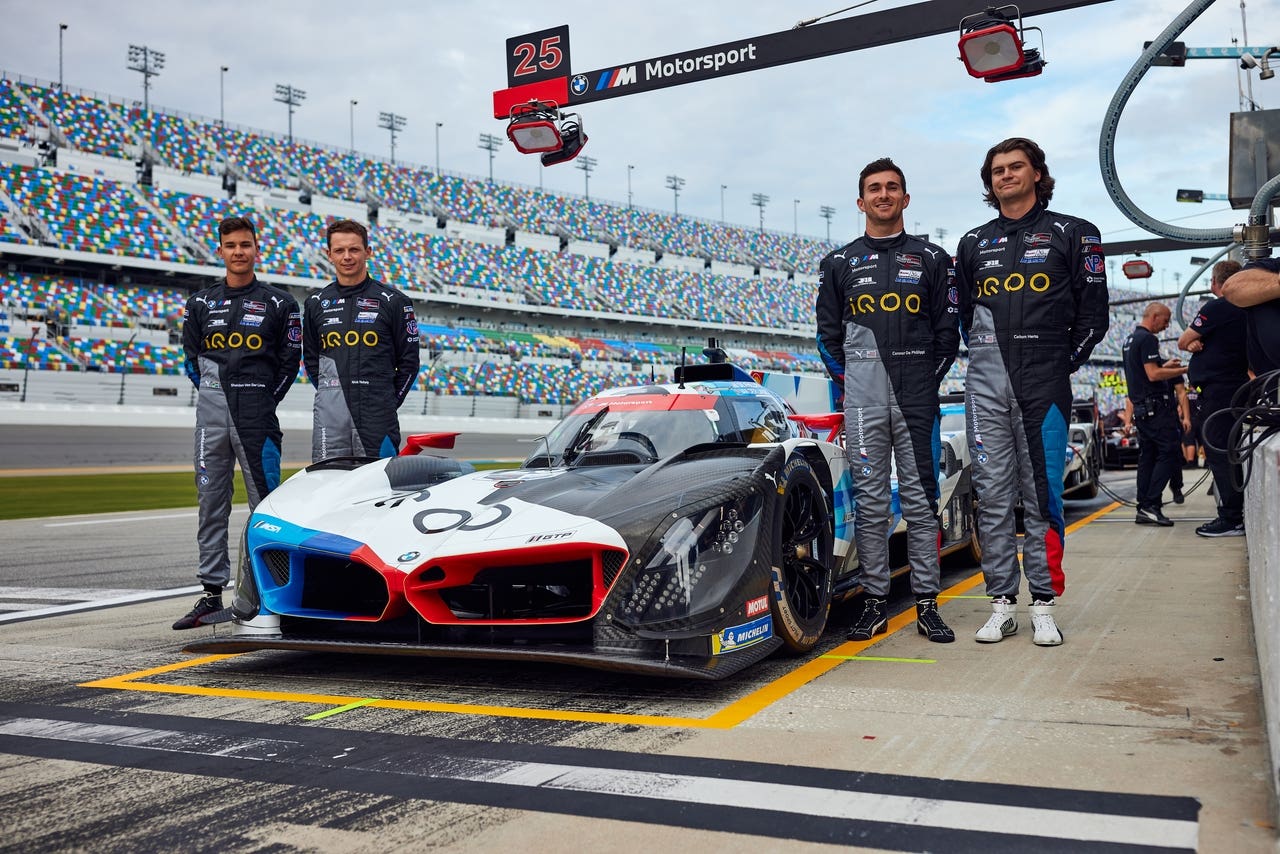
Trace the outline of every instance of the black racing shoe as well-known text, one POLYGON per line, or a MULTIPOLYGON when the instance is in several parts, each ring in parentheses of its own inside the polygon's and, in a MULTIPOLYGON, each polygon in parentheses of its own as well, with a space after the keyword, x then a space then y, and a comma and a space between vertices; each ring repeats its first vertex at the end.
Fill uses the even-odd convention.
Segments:
POLYGON ((1174 489, 1172 492, 1173 501, 1175 504, 1182 505, 1185 501, 1185 497, 1181 489, 1174 489))
POLYGON ((865 601, 862 613, 849 632, 847 636, 849 640, 870 640, 876 635, 885 633, 887 629, 887 621, 886 610, 887 600, 882 598, 868 597, 865 601))
POLYGON ((1142 507, 1138 507, 1135 519, 1135 524, 1156 525, 1164 527, 1172 527, 1174 524, 1173 520, 1168 519, 1162 512, 1160 508, 1142 507))
POLYGON ((1233 522, 1219 517, 1196 528, 1195 533, 1200 536, 1211 538, 1245 536, 1245 528, 1243 522, 1233 522))
POLYGON ((950 643, 955 641, 955 635, 951 628, 946 625, 939 613, 936 599, 919 599, 916 604, 917 614, 917 625, 918 633, 927 637, 930 642, 939 643, 950 643))
POLYGON ((172 627, 175 630, 182 630, 191 629, 204 624, 206 618, 223 610, 222 600, 220 594, 205 593, 197 602, 190 612, 174 623, 172 627))

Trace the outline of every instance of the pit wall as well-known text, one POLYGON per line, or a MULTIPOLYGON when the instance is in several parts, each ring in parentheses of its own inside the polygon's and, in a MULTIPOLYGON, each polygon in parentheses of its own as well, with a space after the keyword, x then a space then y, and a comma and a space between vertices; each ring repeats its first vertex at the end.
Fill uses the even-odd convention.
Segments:
MULTIPOLYGON (((1249 573, 1252 614, 1271 764, 1271 782, 1278 802, 1280 802, 1280 435, 1275 435, 1254 451, 1252 475, 1246 489, 1246 526, 1248 533, 1249 573)), ((1280 806, 1276 816, 1280 820, 1280 806)))

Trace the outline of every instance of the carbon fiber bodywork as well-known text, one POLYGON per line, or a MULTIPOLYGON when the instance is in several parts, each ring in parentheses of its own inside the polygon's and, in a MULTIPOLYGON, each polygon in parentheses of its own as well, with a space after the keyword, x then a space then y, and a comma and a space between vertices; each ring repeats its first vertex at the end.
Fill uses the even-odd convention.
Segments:
MULTIPOLYGON (((734 674, 780 649, 803 654, 820 640, 831 602, 859 590, 852 544, 852 496, 844 449, 834 434, 820 439, 776 388, 794 387, 797 398, 830 400, 825 378, 767 377, 758 382, 725 364, 688 367, 675 384, 609 390, 576 406, 519 469, 475 472, 447 458, 422 454, 381 460, 349 458, 316 463, 269 495, 245 527, 231 636, 195 640, 185 650, 205 653, 276 649, 553 661, 613 670, 716 679, 734 674)), ((959 548, 969 521, 966 503, 948 492, 943 501, 957 524, 946 544, 959 548)), ((967 459, 952 453, 945 463, 948 485, 967 478, 967 459)))

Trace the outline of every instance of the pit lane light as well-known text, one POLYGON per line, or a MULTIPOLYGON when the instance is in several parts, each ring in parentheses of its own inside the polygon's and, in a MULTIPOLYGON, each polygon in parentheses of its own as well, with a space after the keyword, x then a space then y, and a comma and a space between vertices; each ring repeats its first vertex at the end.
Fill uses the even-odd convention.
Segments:
POLYGON ((520 153, 540 153, 543 165, 552 165, 574 159, 588 140, 582 129, 581 117, 575 113, 561 113, 556 103, 534 100, 511 107, 507 135, 520 153))
POLYGON ((1046 63, 1039 48, 1024 48, 1026 29, 1042 32, 1037 28, 1023 28, 1019 7, 1012 5, 989 7, 983 12, 965 17, 959 24, 960 37, 958 45, 961 59, 970 75, 988 82, 995 82, 1039 75, 1046 63))
POLYGON ((1145 279, 1150 278, 1153 274, 1153 268, 1151 264, 1144 259, 1139 258, 1126 261, 1122 266, 1122 272, 1127 279, 1145 279))

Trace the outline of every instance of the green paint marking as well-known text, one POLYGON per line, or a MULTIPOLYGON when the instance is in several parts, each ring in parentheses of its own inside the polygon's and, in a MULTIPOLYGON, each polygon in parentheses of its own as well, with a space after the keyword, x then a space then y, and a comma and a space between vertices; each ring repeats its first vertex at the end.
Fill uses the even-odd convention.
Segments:
POLYGON ((312 721, 322 719, 348 711, 377 702, 379 698, 370 698, 361 700, 337 707, 305 717, 304 720, 312 721))

